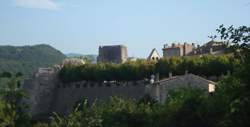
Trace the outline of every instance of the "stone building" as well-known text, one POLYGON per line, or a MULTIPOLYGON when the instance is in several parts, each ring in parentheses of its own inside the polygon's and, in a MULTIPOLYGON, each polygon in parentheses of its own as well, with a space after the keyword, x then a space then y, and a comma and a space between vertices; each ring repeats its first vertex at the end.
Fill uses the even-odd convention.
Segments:
POLYGON ((191 54, 194 48, 195 48, 194 43, 190 44, 189 44, 185 42, 186 43, 182 44, 178 43, 178 44, 173 43, 171 44, 173 45, 169 46, 166 44, 165 43, 163 50, 162 48, 163 52, 163 57, 167 57, 180 56, 186 56, 191 54))
POLYGON ((155 48, 150 52, 150 53, 147 59, 149 61, 157 61, 161 58, 159 54, 155 48))
POLYGON ((226 50, 229 46, 229 45, 222 42, 217 42, 212 40, 201 46, 198 45, 197 48, 195 48, 191 54, 192 55, 201 55, 212 54, 214 55, 223 54, 227 51, 226 50))
POLYGON ((99 54, 97 60, 98 58, 98 62, 102 62, 117 63, 122 63, 126 62, 128 57, 127 52, 127 47, 123 45, 112 45, 108 46, 99 46, 99 54))
POLYGON ((174 43, 170 46, 169 46, 166 44, 162 50, 163 50, 163 55, 164 57, 181 56, 186 56, 203 55, 211 54, 213 55, 217 55, 226 53, 227 48, 228 50, 229 45, 222 42, 218 42, 211 40, 213 41, 210 41, 201 46, 199 45, 198 44, 196 48, 194 44, 195 43, 189 44, 186 43, 182 44, 176 44, 174 43))
POLYGON ((197 88, 202 90, 207 93, 210 93, 215 91, 215 85, 216 83, 214 82, 201 77, 193 74, 189 74, 187 73, 184 75, 174 76, 170 73, 168 78, 157 81, 156 81, 151 85, 148 86, 148 89, 151 97, 155 98, 157 100, 162 103, 166 101, 167 99, 167 95, 169 91, 177 88, 190 87, 197 88))

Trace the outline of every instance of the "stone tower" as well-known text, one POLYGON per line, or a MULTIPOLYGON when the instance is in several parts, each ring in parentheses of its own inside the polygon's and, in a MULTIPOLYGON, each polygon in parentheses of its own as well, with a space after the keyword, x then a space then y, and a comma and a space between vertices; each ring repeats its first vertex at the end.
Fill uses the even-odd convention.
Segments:
POLYGON ((122 63, 126 62, 128 57, 127 52, 127 47, 123 45, 112 45, 108 46, 99 46, 99 49, 98 62, 102 62, 117 63, 122 63))

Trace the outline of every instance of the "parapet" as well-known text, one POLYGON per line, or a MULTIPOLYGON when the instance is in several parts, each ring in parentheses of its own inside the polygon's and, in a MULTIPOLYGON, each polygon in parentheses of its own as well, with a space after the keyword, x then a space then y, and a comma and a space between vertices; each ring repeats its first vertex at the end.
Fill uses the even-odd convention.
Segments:
POLYGON ((58 88, 79 88, 77 89, 82 88, 109 88, 126 87, 143 86, 150 84, 146 81, 142 80, 139 81, 135 81, 123 82, 91 82, 85 81, 70 83, 61 83, 56 86, 58 88))

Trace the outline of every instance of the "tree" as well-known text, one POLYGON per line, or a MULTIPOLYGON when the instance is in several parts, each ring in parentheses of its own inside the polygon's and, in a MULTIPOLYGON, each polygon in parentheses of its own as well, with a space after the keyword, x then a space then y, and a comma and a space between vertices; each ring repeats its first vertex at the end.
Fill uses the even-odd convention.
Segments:
POLYGON ((250 103, 250 78, 249 80, 250 74, 250 27, 245 26, 241 26, 237 28, 231 26, 227 28, 222 25, 217 29, 218 34, 219 33, 222 40, 226 40, 224 41, 228 44, 232 43, 231 44, 232 48, 234 49, 234 53, 235 59, 239 59, 240 63, 232 77, 230 77, 219 83, 217 91, 217 97, 219 97, 221 101, 225 102, 225 109, 227 109, 225 115, 225 126, 250 126, 250 109, 249 111, 250 103))
POLYGON ((22 99, 27 97, 27 95, 24 91, 19 88, 20 84, 20 74, 16 74, 16 76, 14 77, 10 77, 8 83, 7 81, 6 87, 2 88, 0 93, 1 93, 0 119, 0 125, 4 127, 22 127, 27 126, 28 123, 29 125, 29 119, 28 115, 24 112, 24 110, 26 107, 25 105, 21 103, 21 101, 22 99))

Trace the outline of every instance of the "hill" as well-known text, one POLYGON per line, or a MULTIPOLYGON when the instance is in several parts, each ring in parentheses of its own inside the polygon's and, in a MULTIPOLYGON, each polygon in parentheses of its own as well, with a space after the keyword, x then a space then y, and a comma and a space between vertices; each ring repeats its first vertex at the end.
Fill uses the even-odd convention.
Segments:
POLYGON ((62 62, 62 60, 66 58, 66 56, 56 49, 52 47, 49 45, 43 44, 39 44, 41 45, 27 46, 0 46, 0 73, 5 71, 14 73, 19 72, 23 73, 26 76, 32 74, 37 68, 42 67, 47 67, 62 62))

